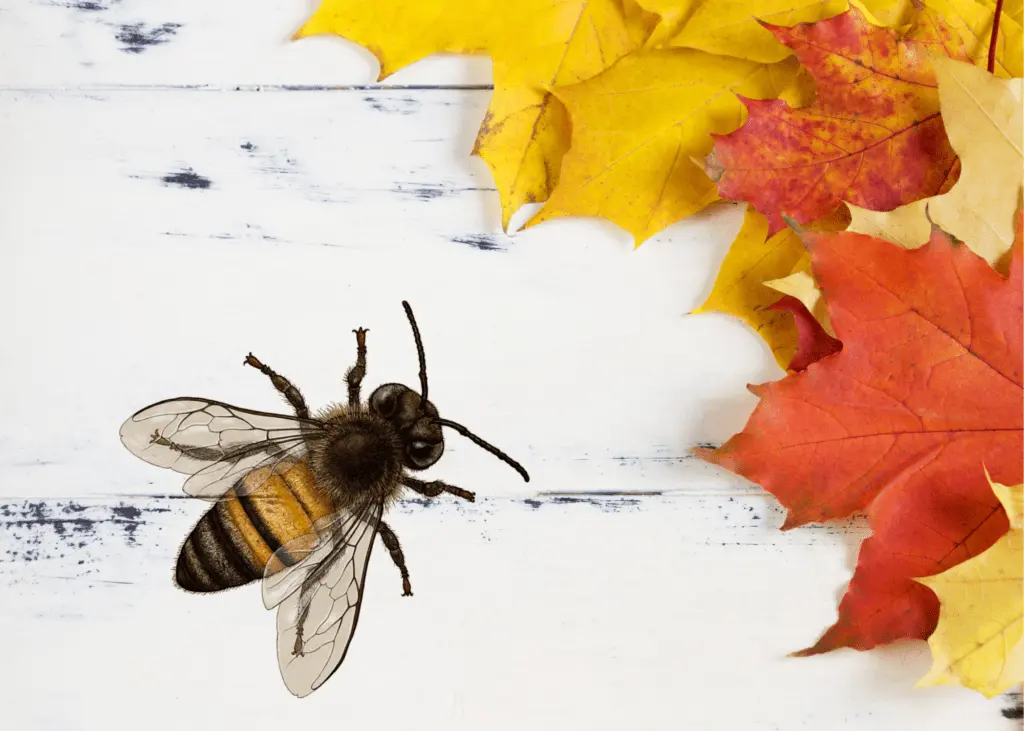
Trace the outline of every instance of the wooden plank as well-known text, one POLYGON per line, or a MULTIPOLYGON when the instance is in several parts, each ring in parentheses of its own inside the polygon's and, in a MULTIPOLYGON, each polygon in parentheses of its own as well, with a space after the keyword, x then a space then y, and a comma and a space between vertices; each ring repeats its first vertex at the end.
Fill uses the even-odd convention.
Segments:
MULTIPOLYGON (((95 589, 120 581, 165 589, 180 545, 194 521, 211 505, 178 493, 167 495, 113 495, 76 498, 6 498, 0 505, 0 573, 8 585, 27 585, 32 593, 55 580, 76 581, 95 589), (130 561, 107 564, 110 557, 123 552, 130 561)), ((819 546, 827 551, 843 546, 852 547, 869 534, 863 518, 795 531, 779 531, 785 514, 766 493, 730 494, 691 491, 675 495, 570 493, 509 498, 482 497, 472 504, 448 496, 432 499, 412 496, 401 500, 390 519, 397 529, 409 516, 422 521, 421 514, 444 525, 451 521, 487 524, 501 521, 494 515, 523 513, 523 520, 535 513, 555 513, 567 524, 596 512, 608 514, 662 513, 676 515, 682 545, 759 547, 773 552, 803 546, 819 546)), ((56 593, 51 597, 62 603, 69 598, 56 593)))
MULTIPOLYGON (((361 85, 373 83, 379 70, 375 59, 367 51, 342 39, 323 37, 291 42, 289 38, 316 6, 316 1, 268 0, 257 5, 239 0, 212 3, 201 0, 178 0, 173 3, 156 3, 146 0, 0 0, 0 87, 75 87, 93 85, 196 85, 229 89, 239 85, 263 87, 361 85)), ((482 58, 469 62, 453 57, 436 57, 401 71, 385 82, 390 85, 490 85, 490 60, 482 58)))

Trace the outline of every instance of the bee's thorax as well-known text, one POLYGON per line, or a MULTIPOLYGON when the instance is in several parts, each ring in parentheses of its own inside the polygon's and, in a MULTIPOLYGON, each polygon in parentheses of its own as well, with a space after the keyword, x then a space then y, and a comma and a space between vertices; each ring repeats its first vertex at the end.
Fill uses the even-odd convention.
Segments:
POLYGON ((355 500, 363 501, 370 493, 379 499, 389 499, 400 487, 398 482, 402 469, 402 445, 398 435, 389 423, 369 412, 343 409, 334 409, 322 419, 327 429, 327 435, 310 446, 310 463, 318 483, 328 490, 339 506, 355 500))

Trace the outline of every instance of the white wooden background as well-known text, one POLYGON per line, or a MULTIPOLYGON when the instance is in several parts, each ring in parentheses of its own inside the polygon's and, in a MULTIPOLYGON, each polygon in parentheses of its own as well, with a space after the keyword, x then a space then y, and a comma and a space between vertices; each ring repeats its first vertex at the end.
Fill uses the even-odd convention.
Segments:
POLYGON ((781 376, 758 337, 727 317, 685 315, 702 300, 740 221, 740 209, 725 206, 674 227, 634 252, 624 233, 597 221, 561 221, 509 237, 500 232, 498 200, 485 165, 467 154, 489 98, 489 64, 481 59, 434 58, 375 85, 376 67, 368 53, 335 38, 287 42, 315 0, 0 0, 0 239, 4 250, 0 360, 0 727, 15 730, 245 728, 488 729, 1008 729, 1019 696, 991 701, 958 688, 912 689, 930 662, 923 642, 798 660, 784 655, 809 643, 829 624, 866 527, 859 522, 780 533, 781 510, 756 487, 689 457, 693 443, 718 444, 741 427, 754 402, 743 386, 781 376), (416 596, 402 599, 397 571, 380 549, 372 560, 362 621, 343 669, 312 697, 299 702, 286 692, 276 669, 273 618, 252 586, 210 598, 185 595, 170 580, 177 548, 206 505, 181 498, 180 477, 137 461, 118 443, 118 426, 136 408, 173 395, 204 395, 259 409, 283 408, 266 380, 240 363, 249 350, 298 383, 312 405, 343 397, 342 374, 354 358, 352 327, 369 327, 369 371, 363 393, 388 380, 416 382, 415 352, 399 303, 410 299, 424 332, 434 402, 527 465, 531 483, 456 436, 432 474, 478 492, 479 503, 406 500, 391 520, 405 547, 416 596))

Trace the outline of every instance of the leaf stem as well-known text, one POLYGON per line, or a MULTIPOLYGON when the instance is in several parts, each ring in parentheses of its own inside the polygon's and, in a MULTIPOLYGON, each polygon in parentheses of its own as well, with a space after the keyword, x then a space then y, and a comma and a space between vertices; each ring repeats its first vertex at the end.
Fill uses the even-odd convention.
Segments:
POLYGON ((987 69, 990 73, 994 73, 996 56, 996 44, 999 25, 1004 0, 996 0, 990 44, 987 69))

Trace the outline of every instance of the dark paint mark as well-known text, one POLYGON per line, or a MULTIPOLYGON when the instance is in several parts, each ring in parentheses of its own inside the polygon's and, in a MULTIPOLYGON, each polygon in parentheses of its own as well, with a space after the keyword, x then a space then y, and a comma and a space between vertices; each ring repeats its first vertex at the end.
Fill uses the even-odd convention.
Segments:
POLYGON ((449 192, 440 187, 422 187, 418 188, 406 189, 398 188, 396 192, 412 195, 418 199, 427 201, 444 196, 449 192))
MULTIPOLYGON (((393 192, 403 195, 409 195, 424 201, 429 201, 437 198, 469 192, 475 192, 479 191, 491 193, 496 192, 496 188, 476 187, 458 187, 451 185, 423 185, 398 183, 393 192)), ((475 235, 462 239, 455 239, 461 243, 468 243, 490 249, 498 248, 499 238, 475 235)))
POLYGON ((72 526, 79 530, 86 531, 94 531, 96 521, 88 518, 63 518, 41 517, 33 517, 8 521, 4 521, 3 525, 21 527, 33 527, 45 525, 52 526, 58 535, 63 535, 65 532, 65 526, 72 526))
POLYGON ((419 100, 408 97, 403 97, 395 98, 387 96, 364 96, 362 100, 367 103, 376 111, 387 114, 392 114, 409 115, 414 113, 419 109, 420 105, 419 100))
POLYGON ((137 545, 135 534, 140 524, 141 523, 132 521, 123 523, 123 528, 125 532, 125 537, 127 544, 133 546, 137 545))
POLYGON ((160 45, 168 42, 182 26, 177 23, 165 23, 161 25, 147 28, 142 22, 120 25, 115 38, 123 44, 122 51, 128 53, 139 54, 153 46, 160 45))
POLYGON ((1005 697, 1011 701, 1011 706, 1001 709, 1001 713, 1003 717, 1012 720, 1017 720, 1024 719, 1024 699, 1020 690, 1007 693, 1005 697))
POLYGON ((76 0, 78 1, 66 2, 62 4, 65 8, 88 12, 101 12, 110 9, 113 5, 118 4, 121 0, 109 0, 106 2, 101 2, 97 0, 76 0))
POLYGON ((536 511, 546 502, 559 505, 578 504, 585 504, 594 506, 606 512, 617 512, 626 507, 634 507, 640 504, 640 497, 657 495, 661 493, 644 494, 640 493, 609 493, 605 495, 598 493, 592 494, 562 495, 541 495, 536 498, 526 499, 522 501, 536 511), (637 497, 623 497, 619 495, 637 495, 637 497))
POLYGON ((136 520, 142 515, 142 511, 139 508, 122 504, 111 509, 114 514, 122 518, 130 520, 136 520))
POLYGON ((592 496, 590 497, 607 497, 618 496, 635 497, 660 496, 664 493, 661 491, 638 491, 634 492, 616 491, 581 491, 579 492, 541 492, 537 494, 542 497, 566 497, 571 498, 592 496))
POLYGON ((278 84, 254 87, 236 86, 235 91, 251 90, 260 91, 266 90, 299 91, 389 91, 397 90, 418 91, 493 91, 493 85, 488 84, 466 85, 348 85, 342 85, 278 84))
POLYGON ((577 497, 561 496, 551 498, 551 502, 559 504, 587 503, 592 504, 599 504, 597 500, 591 498, 577 497))
MULTIPOLYGON (((101 84, 89 85, 83 88, 90 91, 131 90, 160 91, 198 91, 256 93, 268 92, 319 91, 353 92, 406 90, 420 92, 465 91, 469 92, 494 90, 491 85, 444 85, 434 86, 398 85, 356 85, 352 86, 265 84, 238 84, 232 85, 193 83, 120 83, 115 85, 101 84)), ((25 92, 52 92, 52 86, 19 86, 5 88, 25 92)), ((452 103, 440 99, 439 103, 447 105, 452 103)))
POLYGON ((46 519, 22 520, 11 521, 7 524, 21 527, 30 527, 40 525, 50 525, 58 535, 64 536, 66 531, 66 526, 70 526, 79 532, 94 532, 96 521, 85 518, 44 518, 46 519))
POLYGON ((439 503, 437 501, 430 498, 406 498, 401 501, 407 504, 413 504, 425 507, 430 507, 439 503))
MULTIPOLYGON (((635 466, 641 464, 646 464, 659 463, 663 464, 670 463, 680 463, 699 459, 696 455, 690 454, 685 454, 678 456, 616 456, 609 458, 613 461, 617 462, 618 466, 635 466)), ((585 457, 580 459, 585 461, 587 458, 585 457)))
POLYGON ((19 559, 23 562, 32 562, 39 559, 40 555, 38 550, 31 550, 20 553, 16 551, 8 551, 8 555, 13 559, 19 559))
POLYGON ((190 168, 186 168, 178 172, 168 174, 160 178, 165 185, 177 185, 185 188, 194 189, 207 189, 211 187, 212 181, 205 177, 196 173, 190 168))
POLYGON ((505 247, 502 245, 501 240, 494 236, 483 234, 474 234, 463 237, 457 237, 452 239, 453 242, 472 246, 483 251, 505 251, 505 247))
POLYGON ((0 505, 0 513, 6 520, 0 521, 0 529, 12 540, 34 548, 6 551, 8 558, 24 561, 33 561, 41 558, 52 559, 63 549, 72 548, 83 549, 105 536, 96 531, 100 523, 109 523, 120 527, 127 546, 137 545, 136 534, 140 527, 148 525, 144 517, 146 513, 167 513, 172 511, 169 507, 152 506, 138 507, 122 502, 118 505, 109 507, 109 517, 86 517, 80 514, 91 509, 94 516, 103 509, 103 505, 89 506, 73 501, 36 502, 27 501, 20 504, 11 503, 0 505), (44 525, 53 529, 52 535, 43 529, 44 525), (43 554, 42 550, 52 551, 43 554))

